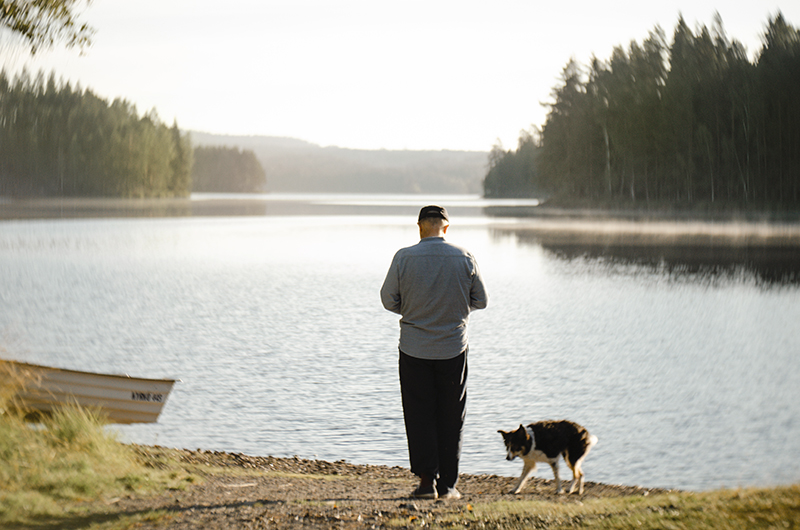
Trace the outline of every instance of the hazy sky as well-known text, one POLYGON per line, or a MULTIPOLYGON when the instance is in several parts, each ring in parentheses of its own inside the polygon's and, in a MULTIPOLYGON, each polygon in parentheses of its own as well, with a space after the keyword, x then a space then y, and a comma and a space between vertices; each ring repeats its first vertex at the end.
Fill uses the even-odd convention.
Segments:
POLYGON ((587 66, 592 55, 607 60, 613 47, 643 40, 658 23, 670 39, 680 12, 693 30, 698 23, 712 26, 714 12, 719 11, 729 36, 742 41, 751 55, 759 50, 767 19, 780 10, 791 25, 800 26, 800 1, 744 0, 641 1, 418 0, 94 0, 80 18, 96 28, 93 46, 81 57, 75 50, 38 54, 29 69, 52 71, 108 99, 123 98, 134 103, 141 114, 153 108, 168 125, 176 118, 181 128, 226 134, 289 136, 319 144, 355 148, 489 150, 499 139, 507 149, 515 147, 520 130, 544 123, 545 110, 539 103, 547 100, 570 56, 587 66))

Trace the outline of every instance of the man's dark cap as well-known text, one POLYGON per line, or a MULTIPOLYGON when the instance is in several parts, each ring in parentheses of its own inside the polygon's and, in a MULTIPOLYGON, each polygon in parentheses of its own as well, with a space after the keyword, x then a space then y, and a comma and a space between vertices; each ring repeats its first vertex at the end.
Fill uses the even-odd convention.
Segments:
POLYGON ((448 215, 446 209, 443 207, 435 205, 424 206, 420 211, 418 221, 420 221, 426 218, 440 218, 449 221, 448 215))

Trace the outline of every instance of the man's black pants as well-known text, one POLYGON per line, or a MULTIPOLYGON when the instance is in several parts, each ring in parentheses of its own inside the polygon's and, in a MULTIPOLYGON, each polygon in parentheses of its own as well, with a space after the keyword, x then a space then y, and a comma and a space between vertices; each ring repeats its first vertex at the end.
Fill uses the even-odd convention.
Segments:
POLYGON ((466 407, 467 351, 454 358, 445 360, 429 360, 412 357, 400 351, 399 367, 402 400, 412 474, 437 478, 437 488, 441 491, 454 487, 458 479, 458 468, 462 445, 462 438, 466 407))

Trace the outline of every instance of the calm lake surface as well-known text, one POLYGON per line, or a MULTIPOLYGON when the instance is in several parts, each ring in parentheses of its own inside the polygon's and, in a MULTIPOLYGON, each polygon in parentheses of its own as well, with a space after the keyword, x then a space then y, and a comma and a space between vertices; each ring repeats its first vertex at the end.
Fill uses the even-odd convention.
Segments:
MULTIPOLYGON (((378 291, 395 250, 417 243, 416 214, 420 206, 439 201, 452 212, 448 240, 469 248, 478 258, 490 295, 489 308, 472 314, 468 412, 461 471, 517 476, 522 463, 507 461, 498 431, 541 419, 569 418, 582 424, 600 439, 584 466, 588 481, 690 489, 786 484, 800 482, 800 252, 795 244, 733 246, 704 235, 647 242, 629 235, 575 237, 576 232, 544 231, 532 219, 488 217, 484 207, 494 204, 471 197, 365 197, 273 195, 247 202, 247 215, 229 215, 237 197, 198 196, 181 216, 0 220, 0 348, 0 356, 66 368, 180 379, 157 424, 115 427, 123 441, 188 448, 408 466, 397 375, 398 317, 381 308, 378 291), (208 215, 208 201, 225 199, 224 215, 208 215)), ((536 475, 552 479, 548 465, 536 475)))

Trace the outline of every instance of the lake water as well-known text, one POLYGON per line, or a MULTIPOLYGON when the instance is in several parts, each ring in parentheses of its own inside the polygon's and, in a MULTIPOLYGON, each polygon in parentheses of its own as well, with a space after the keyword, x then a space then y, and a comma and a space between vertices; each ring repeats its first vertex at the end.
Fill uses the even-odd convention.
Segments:
MULTIPOLYGON (((783 484, 800 482, 800 254, 797 246, 753 244, 738 249, 718 241, 665 244, 622 235, 575 237, 575 232, 545 231, 529 218, 489 218, 482 207, 492 204, 472 197, 356 197, 271 195, 244 215, 197 215, 217 196, 198 196, 180 217, 5 220, 0 223, 0 341, 5 357, 68 368, 180 379, 157 424, 115 427, 124 441, 179 447, 408 466, 397 377, 398 318, 381 307, 378 291, 395 250, 417 242, 416 211, 427 202, 442 202, 452 213, 448 240, 469 248, 478 258, 490 296, 489 307, 472 315, 468 412, 461 471, 517 476, 521 462, 507 463, 498 430, 548 418, 569 418, 582 424, 600 439, 584 466, 589 481, 689 489, 783 484)), ((536 476, 553 478, 547 465, 536 476)))

